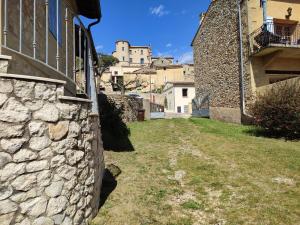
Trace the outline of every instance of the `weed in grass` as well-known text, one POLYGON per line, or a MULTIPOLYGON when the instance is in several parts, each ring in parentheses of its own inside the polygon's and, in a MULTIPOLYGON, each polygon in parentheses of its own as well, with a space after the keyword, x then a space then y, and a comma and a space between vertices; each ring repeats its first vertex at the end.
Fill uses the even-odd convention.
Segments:
POLYGON ((185 209, 200 210, 204 210, 205 206, 204 208, 204 205, 200 204, 197 202, 193 200, 189 200, 185 202, 180 205, 185 209))

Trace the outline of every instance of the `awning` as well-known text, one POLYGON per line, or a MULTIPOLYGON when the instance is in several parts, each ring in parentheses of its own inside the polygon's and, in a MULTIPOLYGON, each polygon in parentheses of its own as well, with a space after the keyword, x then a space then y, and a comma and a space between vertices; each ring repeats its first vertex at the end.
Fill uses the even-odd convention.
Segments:
POLYGON ((81 15, 90 19, 100 19, 102 15, 101 14, 100 0, 76 0, 79 15, 81 15))

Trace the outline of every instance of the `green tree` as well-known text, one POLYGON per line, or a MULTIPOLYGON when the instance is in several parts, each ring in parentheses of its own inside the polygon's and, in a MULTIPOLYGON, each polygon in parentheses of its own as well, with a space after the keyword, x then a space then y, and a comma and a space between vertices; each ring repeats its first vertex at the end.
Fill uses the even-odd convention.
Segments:
POLYGON ((101 77, 102 75, 109 67, 113 66, 119 62, 119 60, 115 57, 111 55, 108 55, 100 53, 98 54, 99 66, 99 73, 101 77))

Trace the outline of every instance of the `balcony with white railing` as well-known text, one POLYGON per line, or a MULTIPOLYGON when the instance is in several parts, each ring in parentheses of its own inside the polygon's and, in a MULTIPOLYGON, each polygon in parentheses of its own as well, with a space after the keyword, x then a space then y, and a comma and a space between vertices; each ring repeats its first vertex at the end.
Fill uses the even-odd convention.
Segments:
POLYGON ((263 55, 272 53, 274 51, 288 49, 286 48, 293 49, 297 49, 298 52, 300 48, 300 25, 296 23, 297 24, 280 24, 272 22, 268 22, 268 23, 264 25, 249 35, 250 47, 250 54, 255 55, 263 55))
POLYGON ((1 54, 11 56, 13 60, 9 64, 7 73, 37 76, 63 80, 67 82, 68 94, 76 95, 76 91, 91 96, 91 88, 90 83, 93 78, 96 71, 95 65, 96 61, 94 44, 90 33, 85 27, 80 18, 72 7, 67 1, 55 0, 30 0, 26 1, 20 0, 0 0, 1 8, 1 34, 1 54))

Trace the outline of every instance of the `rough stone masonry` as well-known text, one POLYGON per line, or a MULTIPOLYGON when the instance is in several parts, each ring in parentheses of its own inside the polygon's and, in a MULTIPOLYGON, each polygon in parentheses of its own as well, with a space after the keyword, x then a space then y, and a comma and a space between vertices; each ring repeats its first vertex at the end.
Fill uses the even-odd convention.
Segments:
POLYGON ((103 169, 103 150, 98 122, 99 118, 90 114, 90 102, 77 99, 62 99, 63 88, 62 84, 4 78, 0 78, 0 225, 83 225, 96 215, 98 210, 103 169))

